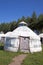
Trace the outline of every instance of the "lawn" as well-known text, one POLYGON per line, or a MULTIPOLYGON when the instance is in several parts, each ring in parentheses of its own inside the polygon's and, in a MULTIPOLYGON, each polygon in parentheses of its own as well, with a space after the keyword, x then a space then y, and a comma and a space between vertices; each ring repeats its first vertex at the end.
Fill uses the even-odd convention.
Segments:
POLYGON ((12 60, 12 58, 22 53, 19 52, 16 53, 12 52, 4 51, 3 48, 3 44, 0 43, 0 65, 8 65, 12 60))
MULTIPOLYGON (((42 52, 34 53, 33 54, 29 53, 28 53, 26 58, 25 59, 22 63, 21 65, 43 65, 43 50, 42 52)), ((3 48, 3 44, 0 44, 0 65, 8 65, 11 61, 12 63, 12 58, 22 53, 19 52, 16 53, 12 52, 4 51, 3 48)), ((42 46, 43 48, 43 45, 42 46)))
MULTIPOLYGON (((34 53, 33 54, 29 53, 28 55, 22 63, 22 65, 43 65, 43 50, 42 52, 34 53)), ((42 47, 43 49, 43 44, 42 47)))

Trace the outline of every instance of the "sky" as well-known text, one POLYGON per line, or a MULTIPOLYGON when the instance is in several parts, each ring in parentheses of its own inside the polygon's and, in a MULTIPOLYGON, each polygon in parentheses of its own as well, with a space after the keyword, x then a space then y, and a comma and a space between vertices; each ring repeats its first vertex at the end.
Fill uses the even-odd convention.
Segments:
POLYGON ((6 22, 10 22, 14 20, 16 20, 16 21, 23 16, 27 17, 28 16, 32 16, 32 13, 35 11, 38 17, 40 14, 43 14, 43 0, 0 0, 0 23, 6 22))

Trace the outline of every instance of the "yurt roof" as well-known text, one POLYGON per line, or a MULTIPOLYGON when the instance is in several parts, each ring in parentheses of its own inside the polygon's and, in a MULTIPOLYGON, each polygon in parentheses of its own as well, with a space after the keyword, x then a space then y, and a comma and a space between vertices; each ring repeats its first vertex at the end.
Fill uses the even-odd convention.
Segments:
POLYGON ((43 33, 39 34, 40 35, 38 36, 43 38, 43 33))
POLYGON ((15 34, 17 36, 21 36, 30 37, 36 39, 40 39, 40 37, 29 28, 26 26, 21 26, 17 28, 12 32, 13 34, 13 38, 15 34))
POLYGON ((27 24, 27 23, 23 21, 18 24, 27 24))
POLYGON ((4 37, 10 37, 12 32, 11 33, 10 31, 6 33, 4 37))
POLYGON ((0 37, 4 37, 5 34, 0 34, 0 37))
MULTIPOLYGON (((5 34, 5 37, 19 37, 20 36, 29 37, 33 39, 40 39, 40 37, 29 28, 26 26, 21 26, 19 27, 18 27, 14 30, 11 32, 10 31, 5 34)), ((24 24, 26 22, 20 22, 24 24)))

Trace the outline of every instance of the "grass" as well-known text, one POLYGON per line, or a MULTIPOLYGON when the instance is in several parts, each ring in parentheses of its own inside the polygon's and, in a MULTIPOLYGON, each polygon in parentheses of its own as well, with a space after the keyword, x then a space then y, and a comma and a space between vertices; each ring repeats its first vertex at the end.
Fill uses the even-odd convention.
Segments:
MULTIPOLYGON (((21 65, 43 65, 43 51, 41 52, 36 53, 30 54, 32 53, 27 54, 27 56, 24 61, 23 61, 21 65)), ((11 61, 12 63, 12 58, 22 53, 19 52, 16 53, 12 52, 4 51, 3 48, 3 44, 0 44, 0 65, 8 65, 11 61)), ((43 45, 42 44, 42 46, 43 46, 43 45)))
POLYGON ((0 50, 3 50, 4 44, 2 43, 0 43, 0 50))
MULTIPOLYGON (((42 52, 34 53, 32 55, 30 52, 22 63, 22 65, 43 65, 43 50, 42 52)), ((43 44, 42 47, 43 49, 43 44)))
POLYGON ((12 52, 4 51, 3 48, 3 43, 0 43, 0 65, 8 65, 12 60, 12 58, 22 53, 19 52, 14 52, 16 53, 12 52))
POLYGON ((12 52, 8 52, 1 50, 0 51, 0 65, 8 65, 12 60, 12 58, 20 54, 18 52, 16 53, 12 52))

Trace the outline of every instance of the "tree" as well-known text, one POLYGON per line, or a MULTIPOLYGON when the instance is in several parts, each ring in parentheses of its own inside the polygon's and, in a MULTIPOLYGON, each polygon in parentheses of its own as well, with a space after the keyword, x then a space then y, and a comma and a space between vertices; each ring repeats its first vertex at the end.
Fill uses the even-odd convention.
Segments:
POLYGON ((40 14, 38 18, 39 21, 43 21, 43 14, 40 14))
POLYGON ((36 24, 38 21, 37 16, 35 12, 34 11, 31 18, 31 22, 29 26, 29 27, 34 30, 35 28, 36 30, 36 24))
POLYGON ((25 17, 23 15, 22 17, 18 19, 17 24, 16 24, 18 28, 20 22, 23 21, 25 21, 25 17))
POLYGON ((10 30, 13 31, 16 27, 16 21, 14 21, 10 23, 10 30))
POLYGON ((40 28, 40 32, 43 32, 43 14, 40 14, 38 18, 38 21, 37 26, 39 30, 40 28))
POLYGON ((31 22, 31 18, 28 16, 29 17, 25 18, 25 21, 28 25, 29 26, 31 22))
POLYGON ((33 12, 32 17, 27 16, 29 17, 27 17, 23 16, 16 21, 18 22, 14 21, 13 21, 9 23, 1 23, 0 26, 0 31, 3 31, 5 33, 9 31, 13 31, 14 29, 18 27, 18 26, 21 21, 25 21, 32 30, 36 30, 35 29, 42 32, 43 30, 43 14, 40 14, 38 17, 38 19, 36 14, 37 13, 33 12))
POLYGON ((36 12, 33 12, 32 17, 33 19, 37 19, 37 17, 36 12))
POLYGON ((9 24, 7 23, 3 23, 1 24, 0 25, 0 31, 3 31, 5 33, 9 31, 10 31, 9 24))

